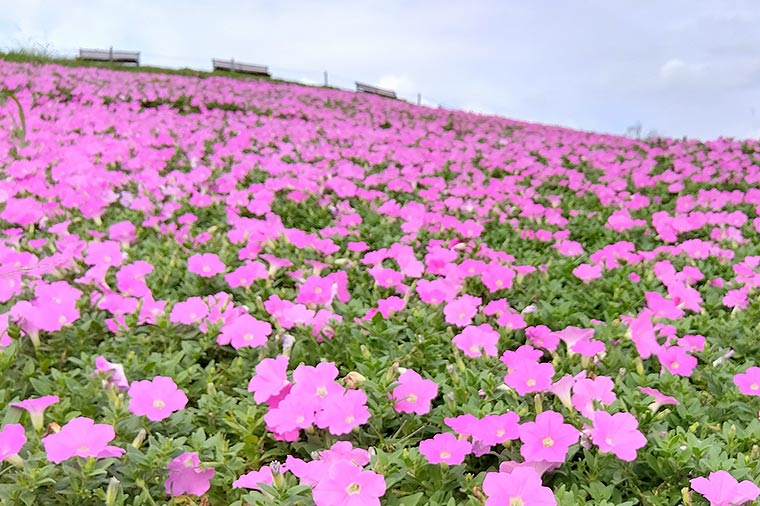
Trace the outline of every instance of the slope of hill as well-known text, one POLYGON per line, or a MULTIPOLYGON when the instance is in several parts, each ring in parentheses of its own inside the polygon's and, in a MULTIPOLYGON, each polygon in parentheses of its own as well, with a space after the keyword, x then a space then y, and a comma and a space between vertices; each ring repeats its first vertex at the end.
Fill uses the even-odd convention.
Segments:
POLYGON ((13 103, 0 104, 0 407, 0 497, 9 504, 318 504, 452 505, 457 504, 612 504, 741 503, 755 498, 758 480, 760 369, 756 367, 760 274, 760 147, 756 141, 641 141, 410 104, 351 92, 258 80, 154 74, 0 61, 0 84, 17 98, 26 118, 23 131, 13 103))

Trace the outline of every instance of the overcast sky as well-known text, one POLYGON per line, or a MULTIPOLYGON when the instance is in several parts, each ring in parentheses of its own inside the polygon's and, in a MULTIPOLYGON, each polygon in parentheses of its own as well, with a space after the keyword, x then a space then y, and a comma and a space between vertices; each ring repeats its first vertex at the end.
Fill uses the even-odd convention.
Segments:
POLYGON ((238 61, 269 65, 275 77, 321 83, 326 69, 330 83, 349 89, 355 80, 395 88, 403 98, 415 99, 417 92, 429 103, 580 129, 621 134, 638 121, 648 131, 676 137, 714 138, 719 136, 760 137, 760 5, 754 0, 583 1, 539 0, 450 1, 218 0, 212 1, 0 0, 0 49, 41 46, 63 54, 73 54, 81 47, 140 50, 142 64, 209 69, 211 57, 233 57, 238 61))

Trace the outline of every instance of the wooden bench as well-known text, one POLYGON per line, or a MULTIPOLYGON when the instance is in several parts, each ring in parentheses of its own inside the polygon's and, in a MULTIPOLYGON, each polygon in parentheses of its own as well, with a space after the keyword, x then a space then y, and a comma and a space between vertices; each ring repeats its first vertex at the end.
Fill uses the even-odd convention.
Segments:
POLYGON ((124 63, 133 63, 139 66, 139 57, 140 53, 135 51, 120 51, 109 48, 108 50, 92 49, 79 49, 79 59, 85 60, 111 62, 124 63))
POLYGON ((382 88, 358 82, 355 82, 356 86, 356 91, 362 93, 369 93, 389 98, 396 99, 397 96, 395 91, 382 88))
POLYGON ((212 59, 213 70, 221 70, 270 77, 268 67, 263 65, 249 64, 237 62, 232 59, 228 60, 216 59, 212 59))

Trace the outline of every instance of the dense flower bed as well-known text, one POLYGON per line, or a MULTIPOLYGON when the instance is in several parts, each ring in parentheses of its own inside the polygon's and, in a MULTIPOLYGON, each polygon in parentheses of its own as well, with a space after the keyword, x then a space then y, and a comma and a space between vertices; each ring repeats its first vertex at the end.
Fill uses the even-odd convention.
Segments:
POLYGON ((756 141, 639 141, 425 107, 342 91, 212 77, 204 79, 0 62, 0 85, 14 93, 26 114, 26 132, 21 133, 13 104, 0 104, 0 497, 4 504, 404 505, 740 504, 758 497, 760 361, 757 342, 760 317, 760 146, 756 141))

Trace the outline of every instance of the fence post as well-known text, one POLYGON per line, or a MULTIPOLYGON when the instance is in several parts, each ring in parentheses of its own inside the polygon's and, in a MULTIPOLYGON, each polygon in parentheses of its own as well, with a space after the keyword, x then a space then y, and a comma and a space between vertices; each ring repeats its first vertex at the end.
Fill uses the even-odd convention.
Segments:
POLYGON ((326 71, 324 71, 324 86, 327 87, 328 85, 328 72, 326 71))
POLYGON ((421 104, 421 93, 418 93, 417 96, 417 105, 420 106, 421 104))
POLYGON ((111 45, 109 48, 109 62, 112 62, 113 60, 113 49, 111 45))

